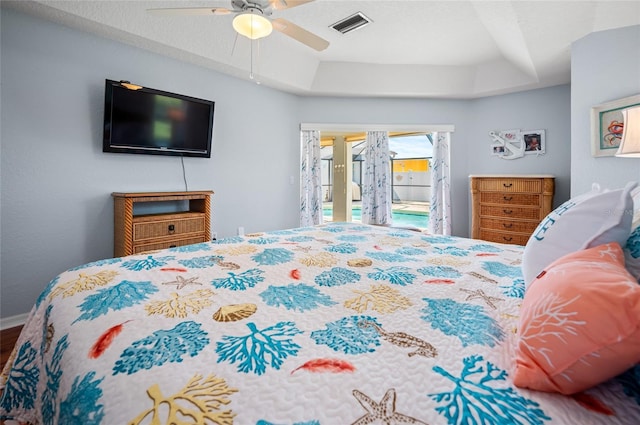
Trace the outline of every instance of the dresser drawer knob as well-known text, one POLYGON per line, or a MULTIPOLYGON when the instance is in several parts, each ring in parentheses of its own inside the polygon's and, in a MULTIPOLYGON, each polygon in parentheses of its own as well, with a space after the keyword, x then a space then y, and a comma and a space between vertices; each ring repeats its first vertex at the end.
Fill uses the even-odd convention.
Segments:
POLYGON ((507 237, 503 236, 503 240, 507 242, 508 242, 512 241, 512 237, 507 237))
POLYGON ((512 187, 514 185, 511 183, 503 183, 503 187, 508 188, 512 187))
POLYGON ((503 209, 503 212, 506 214, 512 214, 513 211, 511 210, 503 209))
POLYGON ((168 232, 170 233, 174 233, 175 231, 175 226, 174 224, 170 224, 169 226, 168 224, 168 232))
POLYGON ((170 248, 174 248, 178 246, 174 244, 173 244, 168 247, 170 248))
POLYGON ((503 200, 506 201, 510 201, 514 198, 512 196, 508 197, 507 196, 503 196, 503 200))
POLYGON ((513 227, 513 223, 503 223, 503 227, 509 229, 513 227))

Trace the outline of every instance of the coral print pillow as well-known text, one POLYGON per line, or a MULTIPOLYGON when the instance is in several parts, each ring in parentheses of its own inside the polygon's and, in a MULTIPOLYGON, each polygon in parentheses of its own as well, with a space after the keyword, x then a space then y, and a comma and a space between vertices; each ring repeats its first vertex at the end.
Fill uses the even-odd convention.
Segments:
POLYGON ((635 188, 631 193, 634 204, 634 213, 632 227, 632 231, 624 247, 626 266, 629 271, 635 276, 640 284, 640 187, 635 188))
POLYGON ((587 193, 569 200, 557 208, 544 218, 527 242, 523 256, 522 270, 527 289, 538 274, 554 260, 575 251, 611 242, 616 242, 624 246, 630 233, 633 215, 633 200, 630 193, 638 184, 632 181, 623 189, 608 191, 603 191, 597 188, 587 193))
POLYGON ((546 268, 526 292, 521 309, 517 343, 514 382, 516 386, 551 392, 570 394, 582 391, 616 376, 640 362, 640 286, 624 267, 624 255, 618 243, 610 243, 573 253, 559 259, 546 268))
POLYGON ((636 279, 640 284, 640 223, 632 232, 627 241, 624 249, 625 255, 626 268, 636 279))

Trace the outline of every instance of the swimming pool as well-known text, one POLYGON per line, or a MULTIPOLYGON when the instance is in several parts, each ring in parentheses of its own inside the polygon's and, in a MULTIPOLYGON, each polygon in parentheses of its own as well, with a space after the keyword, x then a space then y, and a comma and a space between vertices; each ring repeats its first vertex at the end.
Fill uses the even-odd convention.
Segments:
MULTIPOLYGON (((411 226, 426 229, 429 217, 429 214, 414 212, 396 211, 392 211, 393 226, 411 226)), ((361 222, 361 208, 354 207, 352 210, 352 221, 357 222, 361 222)), ((325 221, 332 221, 333 212, 331 208, 323 208, 323 217, 325 221)))

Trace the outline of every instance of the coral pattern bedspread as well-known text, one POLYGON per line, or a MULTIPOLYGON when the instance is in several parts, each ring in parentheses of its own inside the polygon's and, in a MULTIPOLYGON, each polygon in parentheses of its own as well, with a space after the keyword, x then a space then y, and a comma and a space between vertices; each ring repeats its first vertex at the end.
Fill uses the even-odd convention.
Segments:
POLYGON ((39 297, 3 375, 0 416, 37 424, 323 424, 625 424, 640 423, 640 392, 633 371, 574 397, 515 388, 510 378, 519 308, 524 290, 520 264, 523 248, 462 238, 435 236, 406 230, 346 223, 336 223, 322 226, 264 233, 91 263, 66 271, 53 280, 39 297))

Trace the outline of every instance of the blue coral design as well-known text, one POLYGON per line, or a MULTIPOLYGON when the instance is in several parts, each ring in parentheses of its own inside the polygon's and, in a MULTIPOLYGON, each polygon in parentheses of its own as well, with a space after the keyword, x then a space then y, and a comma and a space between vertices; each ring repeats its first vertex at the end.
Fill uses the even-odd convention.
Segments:
POLYGON ((0 402, 1 407, 8 410, 15 408, 31 409, 34 407, 36 387, 39 379, 39 370, 35 362, 37 351, 31 346, 31 342, 27 341, 19 349, 15 358, 13 367, 9 373, 8 379, 5 386, 3 396, 0 402))
POLYGON ((175 259, 175 257, 171 256, 156 258, 150 255, 147 258, 139 260, 129 260, 122 263, 122 267, 126 268, 133 271, 151 270, 152 269, 161 267, 167 264, 167 262, 175 259))
POLYGON ((426 267, 420 268, 416 270, 424 275, 437 277, 444 278, 458 278, 462 276, 460 272, 454 268, 447 266, 428 266, 426 267))
POLYGON ((219 262, 224 260, 224 257, 217 255, 210 256, 196 257, 177 261, 178 263, 188 268, 198 269, 205 268, 213 267, 219 262))
POLYGON ((337 304, 330 297, 321 293, 317 288, 305 284, 291 285, 278 287, 276 286, 270 286, 264 291, 260 295, 267 305, 276 307, 283 306, 289 310, 297 310, 301 312, 312 310, 321 306, 329 306, 337 304))
POLYGON ((293 341, 292 337, 303 332, 297 329, 292 322, 280 322, 273 326, 261 330, 251 321, 247 326, 251 333, 245 336, 223 336, 221 341, 217 342, 216 351, 219 355, 218 362, 228 361, 233 364, 238 363, 238 371, 245 373, 253 372, 258 375, 264 374, 268 365, 278 370, 288 356, 296 356, 301 347, 293 341))
POLYGON ((333 245, 325 248, 326 251, 331 252, 337 253, 350 254, 356 252, 357 250, 356 246, 350 243, 343 243, 341 244, 333 245))
POLYGON ((350 283, 358 282, 361 278, 359 274, 348 269, 339 267, 335 267, 328 271, 323 272, 315 277, 315 283, 320 286, 327 286, 327 287, 343 285, 350 283))
POLYGON ((60 404, 60 412, 58 422, 60 424, 97 425, 101 424, 104 417, 104 406, 98 402, 102 397, 102 391, 100 385, 104 378, 98 379, 94 379, 96 372, 89 372, 80 380, 78 376, 74 381, 70 393, 60 404))
POLYGON ((340 351, 346 354, 360 354, 375 351, 375 347, 381 345, 379 335, 373 326, 363 326, 364 322, 372 322, 381 328, 381 324, 373 317, 369 316, 353 316, 343 318, 337 321, 326 324, 326 329, 313 331, 310 337, 315 340, 316 344, 323 345, 327 345, 335 351, 340 351))
POLYGON ((82 313, 74 322, 85 320, 92 320, 99 316, 107 314, 111 310, 116 311, 139 304, 147 299, 149 295, 154 294, 160 290, 149 281, 139 282, 125 280, 114 286, 100 289, 94 294, 87 296, 82 304, 79 306, 82 313))
POLYGON ((279 241, 279 238, 273 237, 257 237, 259 238, 250 239, 248 242, 252 244, 261 245, 273 244, 279 241))
POLYGON ((461 341, 463 346, 467 346, 473 344, 485 345, 493 347, 500 341, 504 339, 504 332, 494 319, 485 314, 481 306, 463 303, 459 303, 451 299, 434 299, 424 298, 423 300, 427 302, 428 306, 421 311, 426 314, 421 317, 426 321, 430 322, 432 327, 441 331, 447 335, 457 337, 461 341))
POLYGON ((228 272, 228 277, 213 279, 211 283, 217 288, 224 288, 236 291, 239 290, 245 290, 252 287, 266 279, 261 275, 265 272, 259 269, 250 269, 246 271, 238 274, 232 272, 228 272))
POLYGON ((640 258, 640 226, 638 226, 631 234, 627 240, 626 244, 626 248, 628 249, 630 253, 633 258, 640 258))
POLYGON ((413 283, 413 282, 416 277, 416 275, 410 272, 411 268, 400 266, 395 266, 387 269, 375 268, 376 272, 368 273, 368 277, 377 281, 382 280, 386 280, 393 284, 398 285, 405 286, 413 283))
POLYGON ((136 341, 129 347, 124 350, 113 369, 113 375, 121 373, 132 374, 144 369, 150 369, 155 366, 160 366, 169 362, 181 362, 185 356, 195 357, 210 342, 206 332, 201 329, 201 324, 191 321, 185 321, 168 330, 158 330, 148 337, 136 341))
POLYGON ((274 265, 286 263, 292 260, 294 255, 291 251, 283 248, 268 248, 262 252, 255 255, 250 258, 254 261, 260 265, 274 265))
POLYGON ((537 403, 520 395, 512 387, 500 388, 495 386, 496 382, 506 381, 507 373, 488 362, 483 365, 478 365, 485 360, 482 356, 471 356, 463 359, 463 370, 458 378, 439 366, 434 366, 433 370, 453 382, 455 386, 452 391, 432 394, 427 395, 443 406, 436 407, 436 411, 445 417, 449 425, 479 425, 490 424, 541 425, 546 421, 552 420, 544 412, 537 403))
POLYGON ((499 262, 491 261, 487 261, 482 264, 483 269, 495 276, 501 277, 522 278, 522 272, 520 266, 513 266, 509 265, 499 262))

